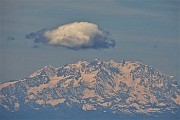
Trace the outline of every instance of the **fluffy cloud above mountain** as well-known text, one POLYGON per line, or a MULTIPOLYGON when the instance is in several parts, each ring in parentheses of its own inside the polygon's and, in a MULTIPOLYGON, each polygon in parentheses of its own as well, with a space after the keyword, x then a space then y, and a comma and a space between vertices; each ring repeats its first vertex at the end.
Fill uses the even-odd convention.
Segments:
POLYGON ((46 45, 57 46, 62 46, 68 48, 77 50, 82 49, 90 49, 90 48, 94 49, 98 49, 103 48, 103 49, 113 47, 116 45, 115 41, 109 36, 108 32, 102 31, 104 30, 99 29, 98 25, 94 24, 95 23, 83 22, 76 22, 72 23, 64 25, 57 27, 54 29, 47 30, 45 29, 40 30, 36 32, 32 32, 32 33, 26 35, 26 38, 34 41, 34 43, 42 43, 46 45))

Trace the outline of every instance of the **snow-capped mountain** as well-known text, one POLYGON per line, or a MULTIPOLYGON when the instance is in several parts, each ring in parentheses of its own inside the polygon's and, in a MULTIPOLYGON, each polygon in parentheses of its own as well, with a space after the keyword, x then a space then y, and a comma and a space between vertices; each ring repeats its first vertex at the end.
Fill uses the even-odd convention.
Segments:
POLYGON ((26 110, 33 110, 37 111, 46 110, 52 110, 61 111, 66 109, 64 108, 73 109, 87 111, 98 111, 115 113, 122 114, 137 114, 141 113, 150 114, 156 113, 171 112, 176 114, 176 110, 180 108, 180 90, 177 81, 174 80, 174 77, 166 75, 162 73, 158 70, 150 66, 145 65, 138 61, 123 61, 119 63, 112 60, 107 62, 96 59, 90 63, 85 61, 80 61, 74 64, 68 64, 58 68, 49 65, 37 71, 28 77, 24 79, 18 80, 11 82, 4 83, 0 85, 0 107, 6 110, 14 112, 26 110))

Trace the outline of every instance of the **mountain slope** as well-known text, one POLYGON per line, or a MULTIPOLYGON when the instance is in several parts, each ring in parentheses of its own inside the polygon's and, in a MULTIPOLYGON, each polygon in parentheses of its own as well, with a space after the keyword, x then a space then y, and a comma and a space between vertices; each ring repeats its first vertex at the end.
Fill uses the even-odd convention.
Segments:
POLYGON ((30 110, 35 110, 39 111, 44 110, 51 110, 62 111, 68 109, 88 111, 101 111, 110 113, 127 114, 134 114, 143 113, 147 114, 160 113, 167 112, 168 111, 176 114, 176 110, 180 108, 180 91, 179 87, 177 83, 172 76, 166 75, 155 69, 150 66, 145 65, 137 61, 123 61, 118 63, 112 60, 108 62, 102 61, 96 59, 90 63, 85 61, 80 61, 74 64, 68 64, 64 66, 57 68, 49 65, 33 73, 30 77, 12 82, 8 82, 0 85, 0 106, 5 109, 9 111, 30 110))

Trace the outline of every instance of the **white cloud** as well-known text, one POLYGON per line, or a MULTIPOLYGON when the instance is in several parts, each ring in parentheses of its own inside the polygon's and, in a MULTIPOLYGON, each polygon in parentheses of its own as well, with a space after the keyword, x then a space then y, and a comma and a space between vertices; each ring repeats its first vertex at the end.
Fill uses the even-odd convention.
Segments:
POLYGON ((87 22, 76 22, 64 25, 63 25, 51 30, 46 30, 40 31, 42 30, 35 32, 37 33, 31 33, 27 35, 26 34, 26 38, 31 39, 33 39, 35 43, 45 43, 49 45, 58 46, 62 46, 73 49, 83 49, 92 48, 96 49, 101 48, 105 48, 114 47, 115 45, 115 41, 111 39, 107 33, 99 29, 99 28, 96 24, 87 22))

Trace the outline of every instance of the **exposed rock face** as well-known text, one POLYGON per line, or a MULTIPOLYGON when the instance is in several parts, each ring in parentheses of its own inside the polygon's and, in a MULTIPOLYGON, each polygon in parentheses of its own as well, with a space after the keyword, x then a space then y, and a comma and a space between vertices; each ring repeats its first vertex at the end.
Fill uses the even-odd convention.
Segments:
POLYGON ((41 109, 61 110, 65 107, 72 108, 76 108, 81 109, 85 111, 92 110, 100 110, 105 112, 134 114, 139 113, 145 113, 149 114, 158 112, 162 112, 166 111, 173 112, 174 109, 180 109, 180 90, 178 84, 171 75, 169 76, 162 73, 160 71, 136 61, 123 61, 122 63, 118 63, 113 61, 112 60, 108 62, 103 61, 95 60, 91 62, 81 61, 74 64, 69 64, 62 67, 56 68, 52 66, 46 66, 42 69, 37 71, 29 77, 24 79, 12 82, 8 82, 0 85, 0 105, 7 110, 12 111, 16 111, 26 109, 43 110, 41 109))

